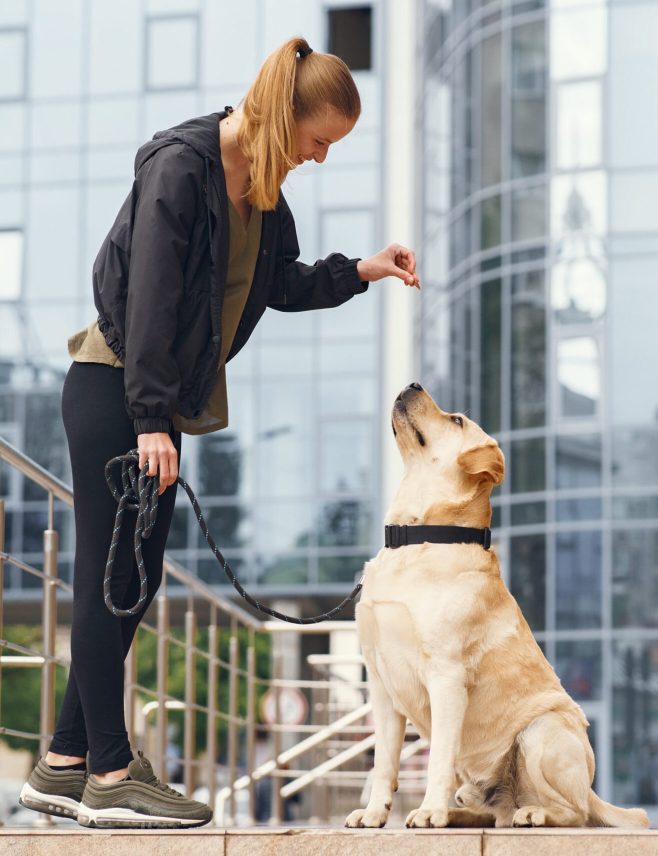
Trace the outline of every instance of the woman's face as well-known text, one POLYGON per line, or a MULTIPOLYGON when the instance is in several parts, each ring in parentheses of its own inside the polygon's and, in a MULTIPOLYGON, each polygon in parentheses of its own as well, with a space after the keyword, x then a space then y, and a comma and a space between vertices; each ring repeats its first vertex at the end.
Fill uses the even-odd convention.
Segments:
POLYGON ((355 125, 356 120, 351 120, 328 105, 325 110, 314 116, 296 121, 296 156, 298 165, 308 160, 314 160, 318 163, 324 162, 330 144, 337 142, 349 133, 355 125))

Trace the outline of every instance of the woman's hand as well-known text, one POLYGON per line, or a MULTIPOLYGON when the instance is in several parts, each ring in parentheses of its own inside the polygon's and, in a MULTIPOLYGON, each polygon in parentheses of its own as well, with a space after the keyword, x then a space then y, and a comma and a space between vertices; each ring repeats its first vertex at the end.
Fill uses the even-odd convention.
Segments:
POLYGON ((141 433, 137 437, 139 456, 139 468, 140 472, 146 463, 149 462, 148 476, 154 476, 159 473, 159 484, 158 495, 162 494, 165 489, 176 482, 178 475, 178 458, 176 449, 169 434, 165 432, 141 433))
POLYGON ((367 259, 362 259, 357 262, 357 272, 361 280, 373 282, 388 276, 396 276, 402 279, 406 285, 420 287, 419 279, 416 273, 416 261, 414 252, 400 244, 394 243, 367 259))

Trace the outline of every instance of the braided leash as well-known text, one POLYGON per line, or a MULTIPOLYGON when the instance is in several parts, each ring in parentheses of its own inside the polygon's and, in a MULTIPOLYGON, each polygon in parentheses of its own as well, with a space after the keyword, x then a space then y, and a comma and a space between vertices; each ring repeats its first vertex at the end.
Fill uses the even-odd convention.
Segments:
MULTIPOLYGON (((147 597, 147 581, 142 555, 141 540, 150 536, 157 516, 159 475, 147 476, 148 462, 138 472, 139 450, 135 449, 124 455, 115 457, 108 461, 105 467, 105 477, 110 491, 118 503, 118 508, 103 583, 104 600, 107 607, 115 616, 121 617, 137 614, 147 597), (111 576, 122 524, 123 514, 126 508, 137 509, 134 537, 134 549, 140 580, 140 588, 138 600, 132 607, 121 609, 115 606, 111 598, 111 576), (121 474, 123 493, 118 490, 112 478, 111 468, 121 461, 121 474)), ((243 589, 209 532, 196 497, 188 484, 179 476, 177 481, 184 489, 189 497, 204 537, 223 568, 226 575, 234 587, 245 600, 261 612, 290 623, 299 624, 319 623, 333 617, 356 598, 362 587, 362 579, 342 602, 328 612, 309 618, 300 618, 286 615, 261 604, 243 589)))

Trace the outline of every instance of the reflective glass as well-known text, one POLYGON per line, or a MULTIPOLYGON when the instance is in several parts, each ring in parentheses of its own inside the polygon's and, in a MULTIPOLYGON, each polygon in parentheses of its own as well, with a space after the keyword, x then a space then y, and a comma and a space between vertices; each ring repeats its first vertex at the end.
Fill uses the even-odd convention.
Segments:
POLYGON ((574 253, 565 253, 568 257, 554 265, 551 271, 551 304, 554 311, 556 320, 563 324, 574 324, 585 323, 602 318, 606 308, 606 296, 607 292, 605 262, 603 258, 597 254, 587 257, 576 252, 574 247, 574 253))
POLYGON ((587 417, 594 416, 598 413, 601 388, 601 372, 599 346, 598 342, 594 337, 584 336, 583 337, 563 338, 557 342, 557 379, 559 387, 559 412, 564 417, 587 417))
POLYGON ((620 640, 612 643, 613 673, 612 718, 613 766, 613 785, 612 798, 615 803, 623 805, 655 805, 658 801, 658 641, 653 640, 641 641, 620 640))
POLYGON ((320 410, 322 414, 333 415, 371 415, 375 410, 375 402, 376 388, 371 378, 351 375, 340 377, 322 377, 319 384, 320 400, 320 410))
POLYGON ((561 532, 556 535, 556 570, 555 579, 556 625, 557 629, 577 630, 587 628, 596 628, 601 626, 602 605, 602 538, 600 532, 592 531, 583 532, 561 532))
POLYGON ((569 435, 561 435, 556 438, 556 451, 555 468, 556 488, 560 489, 594 487, 602 484, 602 445, 601 436, 597 434, 573 434, 569 435))
POLYGON ((527 188, 513 192, 511 196, 511 237, 512 241, 530 240, 544 237, 547 231, 546 216, 546 188, 542 185, 537 187, 527 188))
POLYGON ((612 501, 612 514, 613 518, 624 519, 658 519, 658 496, 613 496, 612 501))
POLYGON ((571 498, 556 501, 556 518, 558 522, 569 521, 599 520, 602 515, 602 500, 598 498, 571 498))
POLYGON ((480 147, 482 153, 481 174, 481 187, 499 183, 502 175, 501 162, 502 139, 501 134, 501 97, 502 83, 501 40, 500 33, 482 40, 481 55, 481 88, 482 94, 481 117, 482 125, 480 147))
MULTIPOLYGON (((639 426, 633 427, 614 428, 612 432, 612 485, 627 487, 634 486, 647 486, 654 489, 658 482, 658 429, 651 426, 639 426)), ((634 416, 633 411, 629 411, 625 415, 629 420, 634 416)))
POLYGON ((361 553, 353 555, 320 556, 318 562, 318 581, 325 584, 334 583, 355 583, 362 573, 365 562, 371 558, 370 553, 361 553))
POLYGON ((258 563, 255 569, 258 575, 257 579, 259 583, 265 585, 308 584, 309 564, 307 556, 273 556, 268 551, 264 551, 262 555, 258 557, 258 563))
POLYGON ((512 428, 540 427, 546 420, 546 318, 545 273, 542 269, 513 275, 511 286, 511 305, 512 319, 511 360, 512 364, 511 387, 511 406, 512 428))
POLYGON ((655 571, 658 567, 658 533, 655 529, 627 530, 617 530, 613 531, 612 554, 612 591, 613 627, 623 627, 658 628, 658 575, 655 571))
POLYGON ((480 343, 481 347, 480 368, 481 422, 483 428, 491 434, 501 430, 501 322, 501 280, 495 280, 480 284, 480 343))
POLYGON ((555 11, 550 18, 551 25, 550 38, 550 68, 552 78, 558 80, 562 79, 600 75, 605 73, 607 65, 607 12, 605 3, 597 2, 585 7, 555 11))
POLYGON ((26 84, 25 77, 26 29, 8 29, 0 32, 0 98, 4 99, 25 97, 26 84))
POLYGON ((546 521, 546 502, 524 502, 519 504, 511 504, 510 511, 511 525, 527 525, 537 523, 542 523, 546 521))
MULTIPOLYGON (((0 300, 16 300, 20 297, 22 289, 23 247, 23 232, 18 230, 0 231, 0 270, 3 274, 0 278, 0 300)), ((5 334, 5 328, 3 328, 3 338, 5 334)))
POLYGON ((501 196, 497 195, 482 201, 480 208, 481 212, 480 241, 480 245, 482 250, 490 249, 500 244, 502 240, 502 233, 501 196))
POLYGON ((373 488, 374 464, 374 438, 371 420, 355 420, 335 421, 327 420, 322 423, 320 437, 320 489, 326 493, 335 493, 348 492, 369 493, 373 488))
POLYGON ((517 601, 531 629, 535 632, 545 630, 545 579, 546 539, 544 535, 537 535, 510 537, 510 591, 517 601))
POLYGON ((311 343, 288 343, 284 342, 274 343, 265 341, 261 343, 258 349, 258 364, 261 375, 266 376, 285 376, 310 375, 313 368, 313 347, 311 343))
POLYGON ((252 542, 254 547, 264 553, 286 552, 306 548, 316 543, 318 527, 313 515, 312 504, 306 501, 297 501, 280 500, 259 502, 253 512, 253 521, 252 542))
POLYGON ((178 16, 174 17, 147 19, 147 47, 146 88, 153 89, 192 87, 197 85, 198 71, 198 18, 190 16, 178 16))
POLYGON ((541 437, 512 441, 511 466, 511 489, 513 493, 530 492, 545 490, 546 485, 545 464, 545 438, 541 437))
POLYGON ((575 245, 578 249, 578 255, 589 257, 598 258, 602 252, 597 238, 608 230, 607 215, 607 178, 601 170, 573 174, 557 175, 551 178, 551 197, 550 202, 552 235, 562 241, 558 247, 559 255, 576 256, 575 245))
POLYGON ((516 27, 512 31, 511 173, 513 178, 544 172, 546 157, 546 58, 545 25, 543 20, 516 27))
POLYGON ((602 667, 601 644, 598 640, 574 640, 556 643, 556 671, 565 689, 574 700, 579 701, 599 700, 602 696, 602 667))
POLYGON ((571 169, 598 166, 602 159, 603 132, 602 123, 602 90, 600 81, 573 82, 560 84, 557 90, 556 126, 556 164, 559 169, 571 169))
MULTIPOLYGON (((233 503, 221 505, 210 505, 206 502, 203 507, 203 513, 209 532, 223 554, 225 548, 248 547, 253 543, 253 522, 251 518, 250 508, 233 503)), ((194 543, 197 548, 210 550, 195 515, 191 521, 195 532, 194 543)))
POLYGON ((370 502, 347 497, 325 500, 320 504, 318 514, 319 527, 318 534, 318 546, 323 547, 329 547, 369 546, 371 541, 372 510, 370 502))

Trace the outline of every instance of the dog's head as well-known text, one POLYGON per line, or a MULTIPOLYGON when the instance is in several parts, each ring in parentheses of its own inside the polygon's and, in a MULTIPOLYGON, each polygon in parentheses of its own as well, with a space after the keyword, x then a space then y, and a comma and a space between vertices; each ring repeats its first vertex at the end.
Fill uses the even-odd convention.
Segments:
MULTIPOLYGON (((405 468, 405 493, 412 489, 418 498, 416 505, 426 509, 441 498, 458 504, 485 490, 488 497, 492 487, 503 482, 505 467, 504 456, 496 440, 485 433, 476 423, 459 413, 451 413, 441 410, 419 383, 412 383, 400 392, 394 403, 392 411, 392 428, 405 468)), ((417 516, 424 516, 421 511, 417 516)))

